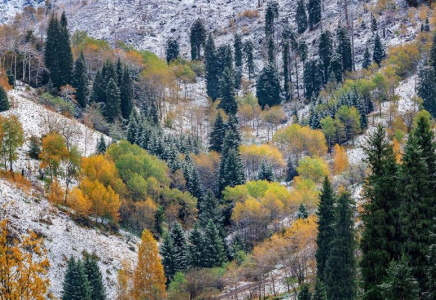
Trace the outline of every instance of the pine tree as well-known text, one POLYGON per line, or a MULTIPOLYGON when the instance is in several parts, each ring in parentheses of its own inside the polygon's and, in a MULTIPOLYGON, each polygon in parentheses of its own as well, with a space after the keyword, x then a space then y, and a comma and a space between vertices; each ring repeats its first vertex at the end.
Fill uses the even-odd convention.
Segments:
POLYGON ((388 276, 385 283, 381 284, 380 287, 384 300, 411 300, 420 299, 419 285, 415 279, 412 274, 411 269, 408 265, 408 261, 403 257, 398 261, 391 261, 388 271, 388 276))
POLYGON ((263 180, 271 182, 274 181, 274 176, 271 164, 270 164, 263 160, 261 163, 261 164, 258 176, 258 180, 263 180))
POLYGON ((331 66, 331 61, 333 53, 333 43, 330 31, 327 30, 321 34, 319 48, 319 53, 323 74, 323 80, 324 84, 326 84, 330 78, 331 66))
POLYGON ((304 73, 305 95, 306 99, 310 100, 317 99, 322 85, 322 75, 319 64, 316 61, 313 60, 309 61, 305 64, 304 73))
POLYGON ((302 284, 301 289, 298 295, 298 300, 311 300, 312 296, 309 290, 309 286, 306 284, 302 284))
POLYGON ((169 284, 173 279, 176 272, 175 259, 175 251, 172 239, 171 238, 170 234, 165 234, 163 240, 160 250, 160 254, 162 258, 162 262, 164 270, 164 273, 167 280, 167 284, 169 284))
POLYGON ((380 124, 374 133, 369 137, 366 148, 364 150, 367 157, 366 161, 371 171, 366 180, 364 185, 365 209, 362 215, 363 227, 362 237, 360 245, 362 256, 360 264, 362 276, 362 286, 365 292, 362 299, 375 300, 383 298, 378 287, 383 281, 387 274, 387 270, 391 261, 400 257, 400 243, 398 217, 399 204, 398 185, 397 187, 398 175, 398 167, 396 163, 396 157, 392 145, 385 139, 385 131, 380 124))
POLYGON ((417 91, 418 96, 423 99, 423 105, 426 110, 430 112, 433 117, 436 117, 436 83, 435 70, 429 66, 425 66, 419 71, 417 91))
POLYGON ((67 19, 64 11, 61 17, 60 27, 58 27, 59 31, 58 40, 57 39, 58 45, 56 54, 58 55, 58 69, 58 77, 54 78, 53 82, 56 87, 60 87, 67 84, 71 84, 71 78, 73 70, 73 57, 70 42, 70 37, 69 32, 67 26, 67 19))
POLYGON ((338 83, 342 82, 343 73, 342 60, 341 56, 336 52, 335 52, 332 57, 331 64, 331 76, 333 76, 334 80, 338 83))
POLYGON ((322 281, 321 282, 319 278, 317 278, 315 284, 315 286, 314 291, 312 295, 312 300, 327 300, 327 294, 325 286, 322 281))
POLYGON ((267 38, 267 40, 273 38, 274 38, 275 28, 274 29, 275 20, 278 18, 279 14, 279 7, 277 2, 273 1, 274 2, 269 2, 266 9, 265 18, 265 34, 267 38))
POLYGON ((91 95, 91 101, 100 103, 102 102, 106 102, 106 90, 107 84, 104 79, 103 76, 100 71, 97 71, 97 72, 94 78, 91 95))
POLYGON ((203 233, 200 230, 198 224, 195 224, 193 229, 189 237, 189 243, 190 241, 189 249, 191 265, 194 268, 199 268, 204 267, 205 264, 204 259, 203 248, 205 244, 203 233))
POLYGON ((155 219, 153 229, 154 235, 157 237, 161 237, 163 233, 164 212, 164 209, 162 205, 157 208, 155 215, 155 219))
POLYGON ((268 41, 268 64, 276 66, 275 51, 275 44, 273 38, 269 38, 268 41))
POLYGON ((182 228, 180 224, 176 222, 172 228, 171 233, 171 238, 173 242, 174 252, 174 264, 176 272, 183 271, 187 270, 189 266, 189 255, 187 243, 185 235, 182 228))
POLYGON ((252 41, 250 40, 249 40, 244 43, 244 54, 247 64, 249 79, 251 80, 255 74, 254 52, 254 46, 252 41))
POLYGON ((300 34, 304 33, 307 29, 308 25, 308 21, 304 0, 299 0, 297 4, 297 8, 295 17, 297 26, 297 32, 300 34))
POLYGON ((299 55, 302 62, 305 63, 308 57, 308 47, 306 42, 305 41, 301 41, 298 46, 298 55, 299 55))
POLYGON ((118 77, 115 66, 111 60, 107 60, 103 66, 101 74, 104 82, 104 86, 106 86, 109 82, 112 78, 116 84, 118 81, 118 77))
POLYGON ((81 261, 77 261, 73 258, 69 259, 67 268, 64 280, 63 287, 62 300, 91 300, 91 293, 89 283, 85 271, 84 267, 81 261))
POLYGON ((44 57, 44 62, 46 67, 50 74, 51 80, 54 77, 58 76, 58 70, 59 58, 57 54, 58 50, 59 28, 59 22, 56 16, 52 13, 47 29, 45 46, 44 57))
POLYGON ((76 100, 83 109, 86 105, 86 99, 88 91, 88 83, 89 83, 86 64, 83 52, 81 52, 79 58, 75 62, 72 81, 72 85, 76 90, 76 100))
POLYGON ((285 99, 286 101, 290 100, 292 96, 291 88, 290 86, 291 82, 290 63, 290 44, 288 40, 284 40, 282 44, 282 48, 283 48, 282 52, 283 64, 283 70, 284 86, 283 91, 284 89, 285 99))
POLYGON ((227 151, 227 157, 222 156, 221 160, 219 178, 220 182, 219 183, 219 189, 221 193, 227 186, 233 187, 237 185, 241 185, 245 183, 245 179, 244 166, 241 159, 240 154, 238 149, 232 148, 227 151))
POLYGON ((297 213, 297 218, 300 219, 307 219, 309 215, 307 211, 306 206, 302 203, 301 202, 298 210, 297 213))
POLYGON ((104 109, 104 114, 108 122, 113 122, 113 121, 121 116, 120 99, 120 92, 113 78, 111 78, 107 86, 106 91, 106 103, 104 109))
POLYGON ((184 175, 188 192, 198 200, 197 203, 197 207, 199 207, 203 199, 203 190, 200 179, 199 174, 197 169, 194 165, 190 156, 188 155, 185 160, 184 175))
POLYGON ((169 39, 167 42, 166 47, 166 58, 167 64, 169 64, 173 61, 179 58, 179 45, 178 41, 173 39, 169 39))
POLYGON ((103 136, 104 135, 101 135, 99 140, 97 144, 96 153, 99 154, 103 154, 105 153, 107 148, 105 140, 103 136))
POLYGON ((215 151, 221 154, 223 142, 226 130, 226 126, 224 122, 220 112, 219 111, 212 130, 210 133, 209 144, 209 151, 215 151))
POLYGON ((289 158, 287 162, 286 175, 286 181, 289 182, 293 180, 297 175, 298 177, 298 173, 294 164, 291 158, 289 158))
POLYGON ((120 88, 120 100, 121 104, 120 105, 122 116, 125 120, 129 118, 133 108, 133 99, 134 95, 133 88, 133 82, 128 68, 125 68, 122 73, 120 83, 121 81, 120 88))
POLYGON ((318 205, 317 215, 318 217, 318 226, 317 245, 318 245, 316 253, 317 271, 317 276, 323 283, 326 280, 325 271, 330 252, 330 245, 334 238, 334 226, 335 218, 334 211, 335 199, 335 195, 332 186, 327 176, 323 183, 323 188, 320 195, 320 201, 318 205))
POLYGON ((363 69, 367 69, 371 64, 371 55, 370 55, 368 47, 366 46, 363 59, 362 66, 363 69))
POLYGON ((309 0, 308 3, 309 26, 310 30, 313 30, 315 26, 317 26, 321 21, 321 0, 309 0))
MULTIPOLYGON (((428 284, 428 288, 425 293, 425 299, 432 300, 436 299, 436 244, 432 244, 429 248, 428 263, 429 266, 426 271, 427 278, 428 284)), ((434 238, 434 233, 433 236, 434 238)))
POLYGON ((371 16, 371 29, 373 33, 376 32, 377 32, 378 28, 377 20, 376 19, 372 13, 371 16))
POLYGON ((121 58, 118 58, 116 65, 116 80, 117 86, 120 86, 122 84, 123 76, 123 71, 124 73, 123 66, 121 60, 121 58))
POLYGON ((241 37, 239 34, 236 34, 234 38, 234 43, 235 63, 235 74, 236 72, 235 80, 235 88, 239 89, 241 84, 242 75, 243 59, 243 45, 241 37))
POLYGON ((221 266, 226 260, 226 255, 225 250, 224 243, 221 237, 217 228, 211 219, 207 225, 204 232, 204 246, 203 248, 204 252, 203 256, 204 262, 204 266, 208 268, 217 267, 221 266))
POLYGON ((91 299, 94 300, 105 300, 106 298, 105 292, 105 288, 103 284, 102 274, 101 273, 95 257, 85 253, 84 264, 84 269, 89 283, 91 299))
POLYGON ((0 112, 6 111, 9 110, 10 107, 8 97, 6 92, 4 88, 0 86, 0 112))
POLYGON ((139 124, 140 122, 138 114, 136 110, 132 110, 132 112, 129 118, 129 122, 127 130, 127 141, 131 143, 132 144, 137 144, 139 141, 138 137, 139 137, 140 130, 139 130, 141 125, 139 124))
POLYGON ((235 81, 233 73, 231 69, 227 68, 224 71, 224 72, 220 81, 220 91, 221 101, 218 108, 222 108, 225 111, 227 115, 236 115, 238 108, 238 104, 236 100, 234 88, 235 86, 235 81))
POLYGON ((216 50, 214 40, 210 33, 205 47, 205 53, 206 63, 205 61, 206 69, 206 87, 208 96, 214 101, 219 97, 219 78, 221 74, 218 74, 217 65, 216 50))
POLYGON ((341 59, 342 68, 343 72, 348 71, 352 71, 353 62, 352 55, 352 51, 350 39, 348 35, 347 29, 344 27, 342 27, 338 29, 337 38, 338 42, 338 46, 337 53, 340 55, 341 59))
POLYGON ((222 225, 222 212, 219 201, 215 196, 212 191, 209 190, 200 205, 199 210, 199 223, 201 227, 205 228, 211 219, 218 228, 222 225))
POLYGON ((380 65, 382 61, 386 56, 386 55, 383 44, 382 43, 379 35, 377 32, 374 43, 373 56, 373 60, 380 68, 380 65))
POLYGON ((434 138, 435 138, 433 130, 428 117, 420 116, 416 121, 416 125, 413 131, 413 135, 417 138, 417 142, 419 146, 422 151, 423 156, 426 162, 428 170, 431 175, 431 182, 430 184, 435 190, 436 186, 436 146, 434 138))
POLYGON ((263 110, 267 104, 270 107, 281 104, 281 90, 279 77, 276 69, 273 64, 268 64, 263 70, 258 79, 256 93, 259 103, 263 110))
POLYGON ((354 204, 348 192, 344 192, 338 199, 338 205, 336 209, 336 221, 334 227, 335 233, 334 238, 330 244, 330 251, 324 275, 327 291, 328 299, 335 300, 352 300, 356 299, 356 270, 355 265, 356 263, 354 253, 355 249, 354 216, 354 204))
POLYGON ((190 38, 191 48, 191 59, 193 60, 197 60, 201 59, 201 50, 205 43, 206 39, 206 31, 204 27, 203 21, 201 19, 197 19, 193 24, 191 28, 190 38))

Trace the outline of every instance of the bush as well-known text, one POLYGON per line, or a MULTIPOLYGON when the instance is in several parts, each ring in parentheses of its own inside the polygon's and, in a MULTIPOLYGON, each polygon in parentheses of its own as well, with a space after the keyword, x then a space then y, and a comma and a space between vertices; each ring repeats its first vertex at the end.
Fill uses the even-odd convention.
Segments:
POLYGON ((68 113, 72 115, 74 115, 76 110, 74 104, 66 101, 60 97, 56 97, 48 93, 45 93, 41 95, 40 99, 40 103, 47 106, 51 107, 57 111, 61 113, 68 113))

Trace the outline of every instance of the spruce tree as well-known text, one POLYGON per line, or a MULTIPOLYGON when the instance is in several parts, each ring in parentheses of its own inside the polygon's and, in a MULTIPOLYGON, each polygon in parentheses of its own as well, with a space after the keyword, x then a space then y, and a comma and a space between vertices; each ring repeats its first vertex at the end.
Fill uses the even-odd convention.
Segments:
POLYGON ((310 292, 309 287, 307 284, 302 284, 300 292, 299 292, 297 300, 311 300, 312 296, 310 292))
POLYGON ((210 33, 205 47, 205 54, 206 84, 206 88, 208 96, 214 101, 219 97, 219 79, 221 74, 218 74, 217 63, 217 57, 215 45, 214 40, 210 33))
POLYGON ((99 154, 104 154, 106 152, 107 146, 104 138, 103 135, 100 135, 100 139, 98 141, 96 151, 97 149, 96 153, 99 154))
POLYGON ((377 32, 378 28, 377 20, 376 19, 372 13, 371 16, 371 29, 373 33, 376 32, 377 32))
POLYGON ((92 88, 91 97, 90 96, 91 101, 99 103, 104 102, 106 102, 106 90, 107 84, 104 79, 103 76, 100 71, 97 71, 96 75, 95 75, 93 84, 92 88))
POLYGON ((279 7, 277 2, 273 1, 268 3, 266 10, 265 17, 265 34, 267 38, 267 39, 274 38, 275 28, 274 29, 275 20, 278 18, 279 14, 279 7))
POLYGON ((204 267, 205 263, 204 260, 204 252, 203 248, 205 244, 203 233, 201 232, 197 223, 196 223, 189 237, 189 243, 190 241, 189 249, 191 265, 194 268, 199 268, 204 267))
POLYGON ((298 208, 297 214, 297 218, 300 219, 307 219, 309 215, 306 207, 303 203, 300 203, 299 210, 298 208))
POLYGON ((133 99, 134 95, 133 86, 133 82, 130 73, 129 69, 126 67, 123 71, 121 77, 122 75, 120 82, 121 82, 120 87, 120 105, 122 117, 127 120, 129 118, 133 108, 133 99))
POLYGON ((28 152, 27 152, 30 158, 35 159, 39 159, 39 155, 41 152, 41 140, 39 137, 35 136, 32 135, 29 140, 29 148, 28 152))
POLYGON ((112 78, 116 84, 118 81, 118 77, 115 65, 113 63, 111 60, 107 60, 103 66, 101 74, 103 78, 104 84, 107 85, 112 78))
POLYGON ((224 72, 220 81, 220 95, 221 101, 218 108, 222 108, 225 111, 227 115, 236 115, 238 108, 238 103, 237 103, 234 89, 235 87, 235 82, 234 75, 232 69, 226 68, 224 72))
POLYGON ((371 64, 371 55, 370 55, 368 47, 366 46, 363 59, 362 66, 363 69, 367 69, 371 64))
POLYGON ((309 25, 310 30, 313 30, 315 26, 319 24, 321 21, 321 13, 322 15, 321 8, 321 0, 308 0, 308 5, 309 25))
POLYGON ((275 51, 275 44, 273 38, 269 38, 268 41, 268 64, 276 66, 275 51))
POLYGON ((434 223, 435 210, 434 181, 434 174, 430 173, 429 168, 426 162, 427 157, 420 145, 420 141, 415 128, 409 136, 404 153, 399 185, 401 189, 400 222, 403 240, 402 249, 403 254, 407 256, 412 273, 412 275, 418 282, 422 291, 426 291, 426 276, 425 272, 428 267, 428 262, 427 257, 430 245, 433 245, 433 238, 432 231, 434 223))
POLYGON ((59 72, 57 78, 53 78, 53 82, 56 87, 60 87, 67 84, 71 84, 71 78, 73 70, 73 56, 70 43, 70 37, 69 32, 67 26, 67 19, 65 13, 63 11, 59 28, 59 39, 57 40, 58 44, 57 53, 59 66, 58 64, 59 72))
POLYGON ((332 57, 331 64, 331 75, 336 82, 338 83, 342 82, 343 73, 342 60, 341 56, 336 52, 335 52, 332 57))
POLYGON ((123 71, 124 73, 123 66, 121 60, 121 58, 119 57, 116 64, 116 80, 117 86, 120 86, 122 84, 123 76, 123 71))
POLYGON ((89 284, 82 261, 77 261, 71 257, 68 263, 63 285, 62 300, 91 300, 91 293, 89 284))
POLYGON ((140 128, 140 122, 138 114, 136 110, 132 110, 132 112, 129 118, 129 123, 127 129, 127 138, 126 136, 127 141, 131 143, 132 144, 136 144, 139 142, 140 128))
POLYGON ((416 121, 416 125, 413 131, 413 135, 417 138, 417 142, 419 146, 422 151, 423 156, 426 162, 428 170, 431 175, 431 181, 430 185, 436 190, 436 149, 435 138, 433 130, 428 117, 424 116, 419 116, 416 121))
POLYGON ((290 44, 288 40, 284 40, 282 44, 282 48, 283 48, 282 52, 283 64, 283 75, 284 85, 283 89, 286 101, 290 100, 292 96, 291 88, 290 86, 291 82, 290 63, 290 44))
POLYGON ((428 260, 428 264, 429 266, 426 271, 427 279, 428 283, 427 285, 427 289, 425 292, 425 299, 432 300, 436 299, 436 244, 432 244, 429 248, 428 260))
POLYGON ((8 97, 6 91, 3 87, 0 86, 0 112, 6 111, 9 110, 10 107, 8 97))
POLYGON ((243 56, 243 45, 241 37, 239 34, 236 34, 234 38, 234 43, 235 63, 235 88, 239 89, 240 87, 241 82, 242 78, 243 56))
POLYGON ((76 100, 83 109, 86 105, 86 99, 88 92, 88 83, 89 83, 86 64, 83 52, 81 52, 79 58, 75 62, 72 81, 72 85, 76 90, 76 100))
POLYGON ((173 39, 169 39, 167 42, 166 47, 166 58, 167 64, 169 64, 173 61, 179 58, 179 45, 178 41, 173 39))
POLYGON ((294 164, 291 158, 288 158, 287 162, 286 175, 286 181, 289 182, 293 180, 297 175, 298 177, 298 173, 294 164))
POLYGON ((222 156, 220 165, 219 182, 219 189, 220 193, 228 186, 233 187, 237 185, 241 185, 245 183, 245 179, 244 166, 238 149, 230 148, 226 153, 226 157, 222 156))
POLYGON ((172 228, 171 233, 171 240, 173 241, 174 253, 174 262, 175 272, 184 271, 188 269, 189 265, 189 256, 188 247, 185 235, 181 226, 177 221, 172 228))
POLYGON ((383 300, 411 300, 420 299, 420 295, 419 286, 416 280, 413 276, 411 270, 405 257, 403 257, 398 261, 391 261, 388 271, 388 275, 386 281, 378 287, 382 290, 383 300))
POLYGON ((394 259, 399 259, 401 249, 398 218, 399 202, 398 187, 397 183, 398 179, 398 167, 396 161, 396 155, 391 144, 386 140, 385 131, 380 124, 374 133, 367 139, 367 145, 364 149, 366 156, 366 161, 371 172, 367 177, 364 186, 364 196, 366 200, 364 206, 364 211, 362 215, 363 229, 360 245, 362 256, 360 263, 362 276, 362 286, 364 290, 363 299, 374 300, 383 299, 379 286, 386 277, 390 262, 394 259))
POLYGON ((164 213, 164 209, 162 205, 157 208, 155 215, 155 219, 153 229, 153 231, 156 236, 156 238, 162 236, 163 232, 164 213))
POLYGON ((175 251, 172 239, 171 238, 170 234, 165 234, 163 240, 162 244, 160 248, 160 254, 162 257, 162 262, 164 269, 165 276, 167 279, 167 284, 169 284, 172 280, 173 279, 176 272, 175 257, 175 251))
POLYGON ((318 220, 317 250, 316 252, 317 272, 317 276, 323 283, 326 280, 325 271, 330 252, 330 245, 334 238, 334 228, 335 216, 334 211, 335 199, 335 195, 332 187, 328 177, 325 177, 323 184, 323 188, 320 195, 320 199, 317 212, 318 220))
POLYGON ((436 73, 436 31, 435 34, 433 36, 432 45, 431 47, 429 61, 434 70, 435 75, 436 73))
POLYGON ((262 160, 259 172, 258 179, 260 180, 264 180, 270 182, 274 181, 274 175, 271 164, 267 163, 266 161, 262 160))
POLYGON ((222 224, 222 210, 219 201, 211 190, 209 190, 204 198, 203 202, 200 204, 199 211, 199 223, 202 228, 205 228, 209 221, 212 220, 217 227, 220 227, 222 224))
POLYGON ((298 54, 300 57, 300 59, 303 63, 303 65, 306 61, 308 57, 308 48, 307 44, 304 40, 300 42, 298 46, 298 54))
POLYGON ((209 151, 215 151, 221 154, 223 142, 226 130, 226 126, 224 122, 220 112, 218 112, 218 114, 211 132, 210 131, 209 144, 209 151))
POLYGON ((353 62, 352 59, 352 49, 350 39, 348 35, 347 29, 344 27, 342 27, 338 29, 337 37, 338 43, 337 53, 340 55, 341 59, 342 68, 343 72, 348 71, 352 71, 353 62))
POLYGON ((321 91, 322 83, 323 80, 322 75, 319 64, 316 61, 313 60, 309 61, 305 64, 304 72, 304 76, 303 80, 305 85, 305 95, 306 99, 310 100, 317 99, 320 91, 321 91))
POLYGON ((200 179, 199 174, 197 169, 193 163, 191 157, 188 155, 185 160, 184 175, 188 192, 197 199, 197 207, 199 207, 203 199, 203 190, 200 179))
POLYGON ((382 43, 379 35, 377 32, 374 43, 373 56, 373 60, 380 68, 380 65, 382 61, 386 56, 386 55, 383 44, 382 43))
POLYGON ((204 245, 203 249, 204 253, 203 256, 204 262, 204 266, 208 268, 217 267, 221 266, 227 259, 225 251, 224 242, 220 235, 218 230, 212 220, 210 220, 207 225, 204 231, 204 245))
POLYGON ((113 78, 111 78, 107 86, 106 91, 106 101, 103 113, 106 118, 108 122, 113 122, 113 121, 121 116, 120 99, 120 92, 113 78))
POLYGON ((430 32, 430 28, 429 19, 428 16, 425 21, 424 30, 424 32, 430 32))
POLYGON ((53 82, 53 77, 59 76, 58 71, 59 58, 57 54, 58 50, 59 28, 59 22, 56 16, 52 14, 47 28, 46 37, 44 56, 44 62, 46 67, 50 74, 51 78, 53 82))
POLYGON ((103 284, 102 274, 101 273, 95 257, 85 253, 84 262, 84 268, 89 284, 90 288, 91 300, 105 300, 106 298, 105 292, 105 288, 103 284))
POLYGON ((260 107, 261 106, 263 110, 267 104, 270 107, 281 104, 281 91, 280 82, 279 78, 278 73, 274 65, 268 64, 263 70, 259 77, 257 82, 256 95, 258 99, 260 107))
POLYGON ((193 24, 191 28, 190 38, 191 48, 191 59, 193 60, 197 60, 201 59, 201 50, 205 43, 206 39, 206 31, 204 27, 203 21, 201 19, 197 19, 193 24))
POLYGON ((252 41, 250 40, 249 40, 244 43, 244 55, 247 63, 247 67, 250 81, 253 77, 254 77, 255 73, 254 52, 254 45, 252 41))
POLYGON ((297 32, 300 34, 304 33, 307 29, 308 25, 308 22, 306 10, 304 2, 304 0, 299 0, 297 4, 297 8, 295 18, 297 26, 297 32))
POLYGON ((322 33, 320 39, 319 50, 319 54, 322 68, 323 76, 323 81, 325 85, 329 80, 330 78, 331 66, 331 61, 333 53, 333 43, 330 31, 327 30, 322 33))
POLYGON ((336 209, 336 219, 334 227, 335 234, 334 238, 330 244, 330 251, 324 275, 327 291, 328 299, 333 300, 352 300, 356 299, 356 266, 355 255, 354 210, 354 204, 348 192, 344 192, 338 199, 338 205, 336 209))
POLYGON ((315 284, 314 292, 313 292, 312 296, 312 300, 327 300, 327 294, 325 286, 322 281, 318 278, 317 277, 315 284))
POLYGON ((424 66, 419 72, 417 90, 417 95, 423 99, 423 105, 426 110, 430 112, 433 117, 436 117, 436 80, 435 71, 432 67, 428 66, 424 66))

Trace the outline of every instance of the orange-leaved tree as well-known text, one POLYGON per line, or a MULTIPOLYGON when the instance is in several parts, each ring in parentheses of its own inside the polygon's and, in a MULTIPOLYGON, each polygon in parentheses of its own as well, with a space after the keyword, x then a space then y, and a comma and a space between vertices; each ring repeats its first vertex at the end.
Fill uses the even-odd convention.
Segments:
POLYGON ((41 168, 48 169, 51 179, 52 179, 58 176, 58 172, 61 162, 68 157, 68 151, 66 145, 65 138, 61 135, 55 132, 53 132, 46 135, 42 140, 42 151, 39 156, 41 160, 41 168))
POLYGON ((334 157, 333 170, 336 175, 341 173, 345 171, 349 168, 349 161, 347 153, 343 146, 336 144, 334 148, 334 157))

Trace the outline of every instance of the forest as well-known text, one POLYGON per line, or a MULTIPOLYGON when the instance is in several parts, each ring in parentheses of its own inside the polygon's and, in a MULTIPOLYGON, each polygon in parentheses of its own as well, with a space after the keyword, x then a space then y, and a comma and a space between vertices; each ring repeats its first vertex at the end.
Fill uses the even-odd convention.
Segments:
MULTIPOLYGON (((20 232, 0 204, 0 299, 34 299, 93 300, 112 299, 107 290, 115 289, 116 299, 214 299, 393 300, 436 299, 436 6, 430 1, 403 1, 403 7, 391 0, 363 1, 365 15, 355 22, 348 14, 337 24, 324 24, 322 0, 297 0, 296 13, 285 26, 280 20, 281 7, 277 1, 266 2, 263 9, 245 11, 236 18, 262 21, 261 40, 253 40, 230 21, 231 43, 218 43, 219 33, 206 25, 207 16, 193 20, 189 32, 189 57, 181 55, 182 47, 176 36, 166 41, 165 58, 119 40, 114 43, 93 37, 92 32, 73 31, 66 13, 49 2, 36 8, 29 6, 0 28, 0 179, 26 192, 30 199, 47 199, 52 209, 68 216, 77 226, 115 236, 130 235, 138 244, 131 246, 137 258, 134 264, 126 259, 118 268, 115 285, 108 284, 100 253, 82 251, 80 256, 65 257, 62 269, 50 263, 52 253, 42 232, 20 232), (73 126, 48 117, 40 124, 42 136, 30 134, 18 110, 20 93, 28 94, 39 107, 96 133, 99 139, 91 142, 73 126), (388 20, 398 13, 404 37, 408 26, 416 29, 412 38, 389 44, 388 20), (48 274, 52 269, 63 285, 59 295, 52 291, 48 274), (366 44, 360 46, 353 40, 365 32, 366 44), (78 139, 92 149, 83 151, 78 139)), ((338 6, 348 11, 348 0, 338 6)))

